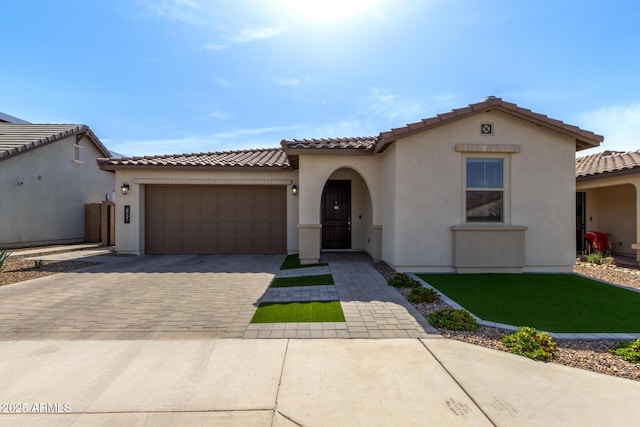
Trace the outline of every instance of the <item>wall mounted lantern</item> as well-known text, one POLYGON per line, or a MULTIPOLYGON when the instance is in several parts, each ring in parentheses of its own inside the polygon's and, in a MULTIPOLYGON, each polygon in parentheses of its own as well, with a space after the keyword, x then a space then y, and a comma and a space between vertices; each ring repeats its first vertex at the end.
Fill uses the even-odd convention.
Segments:
POLYGON ((293 196, 297 196, 298 192, 298 188, 296 184, 293 184, 291 190, 293 196))
POLYGON ((130 188, 129 184, 125 183, 121 186, 121 193, 124 195, 128 194, 130 188))

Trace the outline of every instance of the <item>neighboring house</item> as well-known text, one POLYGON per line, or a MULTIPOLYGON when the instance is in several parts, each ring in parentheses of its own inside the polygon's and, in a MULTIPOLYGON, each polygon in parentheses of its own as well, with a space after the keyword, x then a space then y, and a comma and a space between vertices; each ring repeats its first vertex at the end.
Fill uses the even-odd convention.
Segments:
POLYGON ((116 188, 125 187, 129 193, 117 198, 116 250, 131 253, 297 253, 304 264, 318 261, 321 250, 361 250, 401 271, 432 272, 513 271, 570 271, 575 261, 574 243, 575 151, 598 146, 603 137, 490 96, 485 101, 369 137, 302 140, 283 140, 280 148, 240 151, 98 160, 102 169, 116 172, 116 188))
POLYGON ((5 113, 0 112, 0 123, 12 123, 27 124, 30 123, 26 121, 7 114, 5 113))
POLYGON ((100 202, 111 197, 114 189, 114 174, 100 170, 96 163, 96 158, 110 156, 109 152, 91 130, 86 125, 0 123, 0 211, 3 225, 0 229, 0 247, 14 247, 84 241, 84 204, 100 202))
POLYGON ((631 152, 605 151, 576 159, 575 164, 576 186, 576 222, 577 250, 583 249, 582 235, 587 231, 600 231, 608 234, 612 254, 632 256, 639 260, 637 246, 640 241, 640 226, 638 189, 640 189, 640 151, 631 152))

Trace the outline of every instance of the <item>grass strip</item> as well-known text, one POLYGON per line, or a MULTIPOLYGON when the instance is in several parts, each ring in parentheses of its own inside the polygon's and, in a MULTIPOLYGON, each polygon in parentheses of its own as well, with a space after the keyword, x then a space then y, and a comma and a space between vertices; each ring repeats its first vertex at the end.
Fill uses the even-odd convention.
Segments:
POLYGON ((621 288, 572 274, 418 274, 419 277, 474 314, 485 320, 520 326, 529 326, 549 332, 582 333, 640 333, 640 293, 621 288))
POLYGON ((280 268, 280 270, 294 269, 299 268, 305 268, 312 267, 325 266, 329 265, 326 263, 322 263, 310 264, 300 265, 299 254, 293 254, 286 257, 280 268))
POLYGON ((345 318, 339 301, 324 301, 320 302, 301 302, 279 303, 264 303, 259 306, 250 323, 272 323, 295 322, 344 322, 345 318))
POLYGON ((294 277, 274 278, 270 286, 273 287, 284 287, 305 286, 328 285, 335 285, 331 274, 326 275, 302 276, 298 277, 294 277))

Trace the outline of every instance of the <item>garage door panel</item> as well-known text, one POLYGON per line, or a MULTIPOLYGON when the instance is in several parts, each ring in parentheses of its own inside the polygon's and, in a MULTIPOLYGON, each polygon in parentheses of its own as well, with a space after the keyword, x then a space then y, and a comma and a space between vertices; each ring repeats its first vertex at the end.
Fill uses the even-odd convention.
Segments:
POLYGON ((286 253, 286 188, 282 186, 228 186, 148 185, 146 189, 146 202, 145 228, 147 253, 286 253))
POLYGON ((183 233, 185 237, 199 237, 201 233, 201 223, 196 221, 191 220, 193 221, 183 223, 183 233))

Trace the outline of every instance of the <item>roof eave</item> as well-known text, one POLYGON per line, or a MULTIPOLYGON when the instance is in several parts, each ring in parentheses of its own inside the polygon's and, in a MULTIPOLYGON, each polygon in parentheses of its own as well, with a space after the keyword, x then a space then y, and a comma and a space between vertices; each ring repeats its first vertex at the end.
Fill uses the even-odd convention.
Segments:
MULTIPOLYGON (((535 113, 530 114, 525 114, 517 110, 505 107, 499 104, 494 105, 490 104, 478 109, 474 106, 466 107, 462 113, 458 112, 451 116, 439 119, 437 122, 429 123, 422 123, 418 122, 408 125, 404 128, 393 129, 389 131, 381 133, 379 142, 375 146, 375 153, 381 153, 392 143, 399 139, 407 137, 447 124, 484 112, 486 113, 495 110, 502 112, 529 122, 541 127, 546 128, 571 137, 576 139, 576 151, 598 147, 604 140, 603 136, 594 134, 594 138, 588 138, 584 135, 553 124, 535 117, 535 113)), ((445 113, 436 117, 448 116, 451 113, 445 113)), ((431 119, 424 119, 428 122, 431 119)))
POLYGON ((54 133, 46 137, 34 140, 28 143, 7 151, 0 153, 0 161, 8 159, 24 153, 26 153, 41 147, 73 136, 78 137, 82 137, 82 135, 86 135, 100 153, 102 155, 109 158, 111 154, 107 148, 103 145, 99 139, 87 125, 81 124, 76 124, 70 129, 63 132, 54 133))
POLYGON ((584 135, 553 124, 535 117, 535 113, 530 114, 525 114, 518 111, 503 107, 498 105, 487 108, 487 112, 494 109, 532 123, 538 126, 552 130, 570 137, 575 138, 576 142, 576 151, 598 147, 604 140, 603 136, 595 134, 593 138, 589 138, 584 135))
POLYGON ((627 175, 636 174, 640 172, 640 166, 634 166, 636 167, 627 168, 619 170, 599 172, 591 174, 584 175, 580 175, 576 176, 576 182, 583 182, 609 178, 623 176, 627 175))
POLYGON ((365 155, 367 156, 375 154, 373 149, 365 149, 345 148, 341 148, 338 147, 334 148, 285 148, 285 152, 287 156, 292 155, 292 156, 309 155, 365 155))
POLYGON ((163 164, 145 165, 117 164, 105 163, 110 159, 96 159, 101 170, 107 171, 128 170, 207 170, 230 171, 253 171, 257 170, 269 172, 276 172, 289 171, 293 169, 290 165, 284 166, 249 166, 251 165, 241 166, 201 165, 161 165, 163 164))

